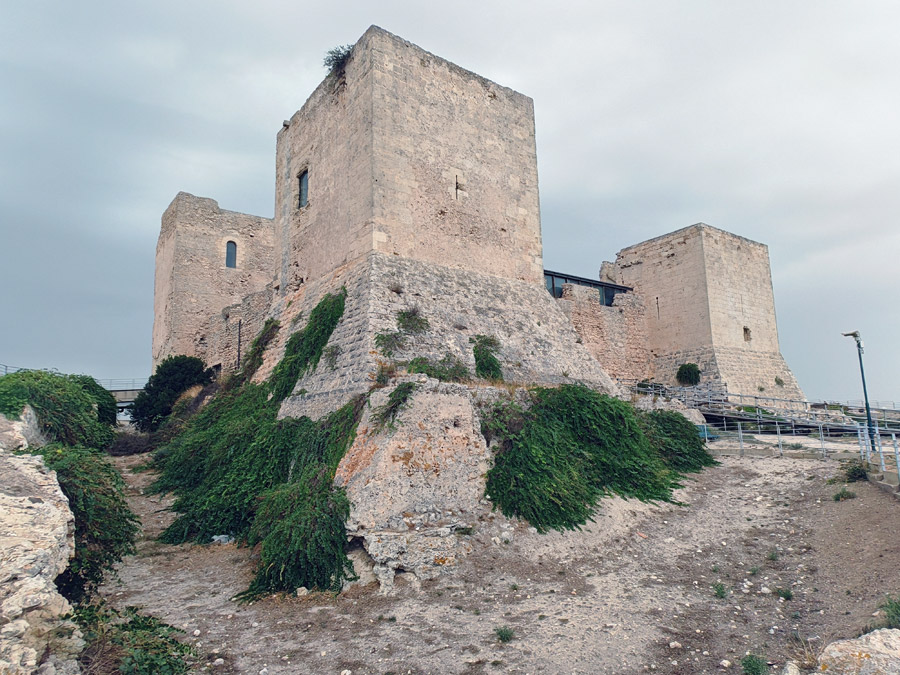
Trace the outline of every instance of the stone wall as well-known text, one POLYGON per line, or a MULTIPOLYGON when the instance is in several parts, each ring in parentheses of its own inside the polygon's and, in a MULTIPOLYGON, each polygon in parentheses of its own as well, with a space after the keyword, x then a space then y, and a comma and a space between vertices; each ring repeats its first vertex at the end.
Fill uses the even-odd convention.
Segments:
POLYGON ((84 645, 81 635, 74 623, 61 617, 71 612, 71 606, 57 591, 54 580, 67 566, 74 551, 74 519, 53 471, 47 470, 42 458, 28 455, 15 456, 0 447, 0 599, 0 673, 12 675, 26 675, 37 672, 67 674, 80 672, 76 659, 84 645))
POLYGON ((602 306, 597 289, 566 283, 563 287, 563 294, 558 303, 573 325, 585 347, 611 377, 638 381, 651 377, 653 369, 647 343, 645 308, 643 298, 635 293, 620 293, 616 295, 612 306, 602 306))
POLYGON ((227 373, 238 369, 252 342, 261 329, 270 313, 271 304, 274 294, 270 287, 262 291, 248 295, 238 304, 228 306, 217 315, 210 317, 206 323, 206 330, 197 336, 194 352, 209 366, 222 373, 227 373))
POLYGON ((202 356, 210 319, 230 304, 240 303, 245 296, 264 289, 273 277, 273 220, 220 209, 215 201, 179 192, 164 214, 157 248, 154 299, 154 320, 152 354, 154 367, 167 356, 180 354, 202 356), (226 247, 229 240, 237 244, 236 268, 226 268, 226 247))

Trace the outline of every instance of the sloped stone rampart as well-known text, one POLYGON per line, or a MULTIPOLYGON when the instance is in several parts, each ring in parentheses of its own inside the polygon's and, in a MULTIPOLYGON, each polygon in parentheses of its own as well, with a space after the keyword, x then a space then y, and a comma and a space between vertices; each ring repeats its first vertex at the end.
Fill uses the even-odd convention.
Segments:
POLYGON ((379 364, 403 363, 420 356, 437 362, 448 355, 462 362, 474 377, 475 367, 472 339, 478 335, 496 336, 500 345, 497 355, 506 381, 549 385, 580 382, 607 393, 618 393, 618 388, 581 342, 569 319, 543 286, 410 260, 371 253, 362 264, 342 271, 320 283, 307 285, 302 297, 281 312, 283 331, 268 363, 273 365, 283 355, 283 345, 292 330, 302 329, 309 312, 326 292, 337 292, 342 284, 349 290, 344 315, 327 346, 338 351, 333 370, 324 362, 297 382, 294 396, 284 401, 280 415, 318 418, 344 404, 352 394, 366 392, 373 383, 379 364), (427 331, 402 336, 403 347, 389 356, 378 350, 376 335, 398 332, 397 313, 415 308, 429 322, 427 331), (303 311, 303 319, 295 322, 287 317, 297 311, 303 311))
POLYGON ((60 490, 55 473, 46 468, 42 458, 28 455, 16 456, 0 449, 0 593, 0 672, 5 675, 52 674, 68 674, 81 672, 75 660, 85 643, 73 622, 60 618, 71 611, 71 606, 57 591, 53 581, 66 567, 74 551, 74 520, 66 498, 60 490))

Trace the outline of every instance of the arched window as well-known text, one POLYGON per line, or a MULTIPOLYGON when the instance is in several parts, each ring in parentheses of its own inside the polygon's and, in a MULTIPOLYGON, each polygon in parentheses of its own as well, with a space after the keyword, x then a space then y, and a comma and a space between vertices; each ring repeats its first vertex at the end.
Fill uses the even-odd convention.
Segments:
POLYGON ((308 203, 308 171, 304 170, 298 177, 299 187, 299 193, 298 208, 305 208, 308 203))
POLYGON ((237 244, 233 241, 228 241, 226 245, 226 268, 236 268, 237 244))

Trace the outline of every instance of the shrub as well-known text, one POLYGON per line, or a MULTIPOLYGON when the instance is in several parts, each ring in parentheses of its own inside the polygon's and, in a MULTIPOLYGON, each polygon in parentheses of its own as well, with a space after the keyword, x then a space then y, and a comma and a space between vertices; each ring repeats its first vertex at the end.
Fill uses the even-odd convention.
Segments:
POLYGON ((495 354, 501 345, 495 336, 477 335, 469 341, 475 344, 473 349, 476 367, 476 376, 486 379, 498 380, 502 381, 503 377, 500 363, 495 354))
POLYGON ((753 654, 747 654, 741 661, 742 670, 745 675, 766 675, 769 671, 767 660, 763 657, 753 654))
POLYGON ((504 643, 508 643, 514 638, 515 634, 513 629, 507 626, 502 626, 494 629, 494 632, 499 642, 504 643))
POLYGON ((697 364, 693 363, 685 363, 678 367, 678 370, 676 374, 676 379, 678 383, 684 386, 694 386, 699 384, 701 372, 697 364))
POLYGON ((885 612, 884 627, 892 629, 900 629, 900 596, 893 598, 888 594, 885 601, 878 607, 885 612))
POLYGON ((630 405, 579 385, 565 385, 555 389, 534 389, 530 408, 524 411, 514 403, 499 402, 486 415, 482 427, 489 441, 495 438, 500 442, 495 454, 494 466, 487 473, 487 493, 505 516, 523 518, 542 533, 550 529, 577 529, 589 519, 599 497, 612 494, 648 501, 671 501, 673 488, 678 486, 676 473, 667 468, 645 437, 630 405))
POLYGON ((352 568, 344 551, 346 540, 344 525, 350 510, 345 494, 331 484, 338 464, 352 441, 365 399, 361 396, 321 420, 277 418, 281 401, 294 387, 291 377, 298 377, 316 364, 343 310, 344 293, 325 296, 314 309, 305 328, 289 340, 289 349, 266 383, 244 383, 240 388, 219 394, 188 423, 183 432, 158 454, 162 471, 155 489, 175 492, 178 498, 172 508, 181 514, 160 537, 165 543, 208 542, 213 535, 230 534, 243 544, 260 544, 260 560, 255 577, 240 599, 248 599, 264 593, 293 590, 299 586, 337 591, 344 579, 352 578, 352 568))
POLYGON ((304 329, 293 334, 288 340, 283 358, 276 366, 271 377, 273 397, 280 402, 290 395, 299 378, 307 372, 315 370, 328 341, 344 312, 346 295, 346 287, 336 294, 326 294, 312 311, 304 329))
POLYGON ((833 500, 836 502, 841 502, 847 500, 856 498, 856 494, 845 487, 842 487, 838 492, 833 495, 833 500))
POLYGON ((173 406, 180 395, 189 388, 198 384, 202 385, 212 381, 213 374, 199 358, 181 355, 168 357, 161 362, 142 390, 136 397, 130 412, 135 427, 144 432, 156 431, 171 412, 173 406))
POLYGON ((406 405, 418 385, 412 382, 406 382, 398 385, 390 394, 386 403, 373 411, 372 416, 375 430, 380 430, 386 427, 393 428, 393 424, 399 411, 406 405))
POLYGON ((125 675, 178 675, 188 672, 189 666, 185 659, 197 657, 192 648, 178 641, 176 637, 181 631, 153 617, 140 614, 136 607, 129 607, 120 612, 101 602, 92 604, 82 604, 77 607, 73 616, 83 632, 88 645, 79 659, 85 673, 116 672, 125 675))
MULTIPOLYGON (((40 424, 41 430, 48 440, 70 445, 78 445, 103 449, 113 441, 114 433, 109 424, 101 422, 98 415, 99 410, 108 420, 108 410, 101 409, 101 403, 109 392, 99 393, 100 385, 87 376, 70 376, 44 371, 21 371, 0 377, 0 412, 11 419, 18 419, 26 403, 33 408, 40 424)), ((105 409, 109 401, 103 404, 105 409)))
POLYGON ((110 391, 103 387, 93 378, 87 375, 70 375, 70 379, 81 387, 94 401, 97 407, 97 418, 100 423, 113 427, 117 427, 117 403, 115 398, 110 391))
POLYGON ((389 357, 393 356, 395 352, 400 351, 405 347, 402 334, 399 332, 392 333, 377 333, 374 338, 375 346, 384 356, 389 357))
POLYGON ((467 368, 459 359, 448 353, 444 356, 440 362, 434 363, 430 361, 425 357, 417 357, 411 360, 407 365, 407 372, 412 374, 417 373, 423 373, 430 377, 443 381, 461 382, 470 379, 470 374, 467 368))
POLYGON ((722 599, 726 598, 727 594, 727 590, 723 583, 719 582, 713 585, 714 594, 716 598, 722 599))
POLYGON ((783 387, 784 385, 784 380, 780 377, 775 375, 774 380, 775 385, 779 387, 783 387))
POLYGON ((327 51, 322 64, 331 72, 338 72, 343 70, 353 49, 353 45, 340 45, 327 51))
POLYGON ((698 472, 707 467, 718 465, 717 461, 709 454, 702 439, 696 430, 697 427, 681 414, 673 411, 659 410, 638 414, 638 419, 646 437, 667 465, 673 470, 681 473, 690 472, 698 472))
POLYGON ((75 520, 75 553, 69 567, 55 580, 60 592, 70 601, 78 602, 91 595, 102 581, 104 572, 110 569, 126 555, 134 553, 134 542, 139 530, 137 517, 130 511, 124 496, 124 483, 116 470, 99 451, 80 447, 69 447, 58 444, 50 444, 32 453, 42 455, 47 466, 56 472, 61 490, 67 498, 75 520))
POLYGON ((397 325, 401 332, 409 334, 420 334, 426 332, 430 326, 428 319, 422 315, 417 305, 406 310, 402 310, 397 313, 397 325))
POLYGON ((868 480, 868 474, 865 466, 860 459, 854 459, 843 462, 842 468, 846 482, 855 482, 868 480))

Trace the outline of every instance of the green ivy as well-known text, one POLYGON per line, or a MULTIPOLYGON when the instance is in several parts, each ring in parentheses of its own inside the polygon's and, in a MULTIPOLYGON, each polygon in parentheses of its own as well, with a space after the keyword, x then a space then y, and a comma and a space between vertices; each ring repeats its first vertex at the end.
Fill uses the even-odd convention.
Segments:
POLYGON ((666 464, 673 470, 681 473, 698 472, 707 467, 718 465, 717 461, 709 454, 696 426, 681 414, 674 411, 659 410, 646 413, 639 413, 638 418, 645 435, 650 443, 666 464))
POLYGON ((495 336, 477 335, 469 340, 475 344, 473 350, 476 366, 475 370, 476 376, 481 378, 502 381, 503 377, 501 365, 495 354, 501 345, 495 336))
POLYGON ((336 294, 327 294, 312 311, 305 328, 293 334, 288 340, 283 358, 276 367, 271 378, 273 396, 279 403, 290 395, 299 378, 306 373, 316 368, 328 341, 344 312, 346 295, 346 287, 336 294))
POLYGON ((499 440, 493 468, 487 474, 487 494, 506 516, 523 518, 543 533, 551 529, 578 529, 590 518, 600 497, 613 494, 648 501, 672 501, 672 489, 678 487, 678 474, 668 468, 645 436, 630 404, 578 385, 566 385, 555 389, 536 389, 531 391, 532 401, 527 410, 509 402, 499 402, 484 416, 483 429, 488 440, 499 440))
POLYGON ((162 470, 155 489, 176 492, 177 498, 172 508, 181 514, 160 537, 164 542, 207 541, 216 534, 230 534, 243 544, 262 544, 257 574, 240 599, 248 599, 264 593, 293 590, 299 586, 329 590, 339 589, 344 579, 352 578, 352 567, 344 552, 346 522, 350 506, 343 492, 331 485, 337 466, 353 440, 365 398, 358 398, 316 423, 307 417, 276 419, 281 402, 292 391, 298 377, 316 365, 344 309, 345 290, 338 294, 325 296, 311 313, 308 324, 289 339, 285 357, 275 368, 269 380, 260 384, 247 383, 218 395, 188 423, 183 432, 157 454, 162 470))
POLYGON ((103 388, 91 378, 81 375, 74 376, 44 371, 20 371, 0 377, 0 413, 11 419, 18 419, 25 405, 31 405, 39 421, 41 430, 48 440, 70 445, 78 445, 102 449, 108 447, 114 439, 114 432, 108 421, 108 400, 97 392, 103 388), (102 413, 104 420, 99 419, 102 413))
POLYGON ((50 444, 35 451, 31 454, 42 455, 47 466, 56 472, 60 488, 68 500, 75 521, 75 554, 68 567, 56 578, 56 584, 62 594, 71 601, 78 602, 92 595, 101 582, 105 571, 109 570, 125 556, 135 552, 134 542, 139 530, 139 521, 127 505, 122 478, 102 452, 82 447, 69 447, 59 444, 50 444))
POLYGON ((443 381, 463 382, 470 379, 471 375, 467 368, 459 359, 448 353, 439 362, 435 363, 424 357, 417 357, 411 360, 407 365, 407 372, 411 374, 422 373, 430 377, 443 381))

